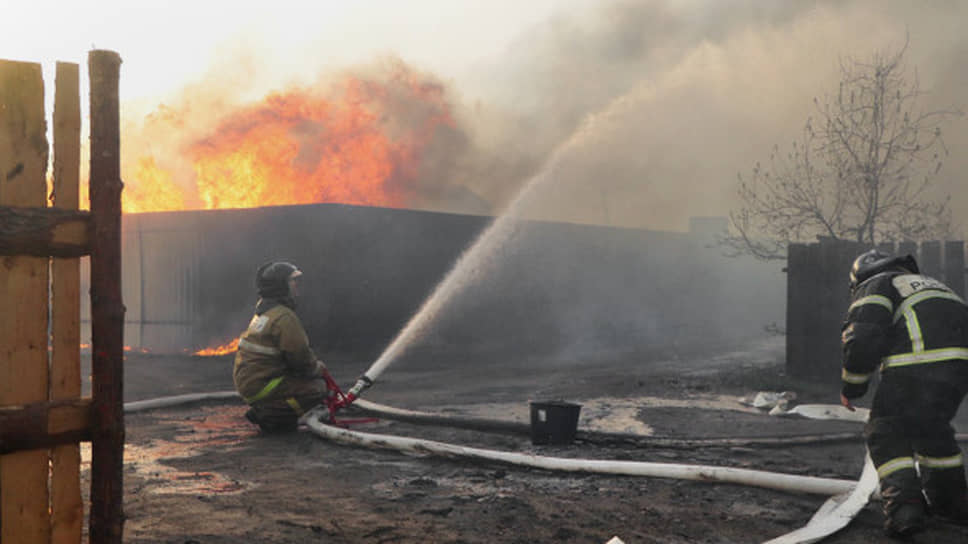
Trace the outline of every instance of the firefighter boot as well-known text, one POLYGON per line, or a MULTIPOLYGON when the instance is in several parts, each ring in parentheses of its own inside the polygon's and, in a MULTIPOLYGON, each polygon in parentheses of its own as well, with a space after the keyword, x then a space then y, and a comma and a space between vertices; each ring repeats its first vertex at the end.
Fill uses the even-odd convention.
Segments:
POLYGON ((251 423, 255 425, 260 425, 256 413, 254 409, 250 407, 244 414, 245 418, 251 423))
POLYGON ((298 424, 297 418, 292 413, 281 413, 277 410, 273 410, 260 406, 252 406, 245 414, 246 419, 252 423, 258 426, 263 433, 272 434, 296 431, 298 424))
POLYGON ((962 466, 939 469, 935 468, 922 469, 922 475, 924 488, 929 504, 930 514, 943 520, 961 525, 968 525, 968 487, 966 483, 964 468, 962 466))
POLYGON ((897 537, 905 537, 915 534, 924 528, 926 508, 925 500, 919 489, 902 488, 894 486, 887 486, 883 491, 885 521, 884 530, 888 536, 897 537))

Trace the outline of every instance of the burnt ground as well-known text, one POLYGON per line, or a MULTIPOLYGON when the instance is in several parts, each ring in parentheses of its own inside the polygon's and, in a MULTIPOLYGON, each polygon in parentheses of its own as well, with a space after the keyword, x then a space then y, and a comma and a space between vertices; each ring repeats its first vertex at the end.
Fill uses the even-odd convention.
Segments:
MULTIPOLYGON (((333 444, 303 429, 290 435, 264 436, 243 419, 244 405, 234 401, 218 401, 128 415, 125 478, 126 543, 390 543, 427 542, 472 543, 604 543, 617 534, 625 543, 760 543, 804 525, 826 497, 736 485, 653 478, 558 473, 504 465, 426 457, 333 444)), ((485 448, 555 456, 719 465, 855 480, 861 471, 864 451, 859 424, 770 417, 734 401, 762 390, 798 392, 798 402, 837 402, 837 387, 801 383, 783 375, 781 343, 775 341, 718 357, 698 356, 649 360, 633 359, 552 365, 539 359, 525 364, 485 361, 389 368, 365 398, 402 408, 526 421, 529 400, 563 399, 584 404, 580 429, 622 430, 623 425, 648 425, 656 437, 701 438, 771 436, 857 432, 857 439, 781 447, 717 446, 683 448, 608 446, 580 442, 567 446, 533 446, 528 437, 387 421, 355 427, 365 431, 426 438, 485 448)), ((129 401, 175 394, 231 389, 231 357, 176 357, 129 354, 125 367, 126 397, 129 401)), ((831 543, 883 542, 879 507, 872 503, 843 531, 826 540, 831 543)), ((968 542, 968 529, 933 522, 917 542, 968 542)), ((348 384, 367 366, 337 361, 330 365, 339 380, 348 384)), ((968 430, 963 413, 955 424, 962 433, 968 430)))

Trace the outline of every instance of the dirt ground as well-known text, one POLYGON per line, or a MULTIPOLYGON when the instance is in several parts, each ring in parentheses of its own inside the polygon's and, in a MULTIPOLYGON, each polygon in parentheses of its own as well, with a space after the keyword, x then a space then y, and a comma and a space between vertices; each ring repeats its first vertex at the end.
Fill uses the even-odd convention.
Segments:
MULTIPOLYGON (((627 543, 760 543, 804 525, 826 498, 736 485, 668 479, 559 473, 488 463, 460 461, 339 445, 323 440, 305 429, 289 435, 264 436, 243 419, 244 406, 238 401, 218 401, 128 415, 125 478, 126 543, 436 543, 605 543, 615 535, 627 543)), ((857 423, 771 417, 739 402, 759 391, 795 390, 799 402, 837 402, 837 389, 798 382, 783 375, 781 338, 723 355, 605 361, 588 364, 486 362, 390 367, 364 398, 399 408, 527 421, 529 400, 563 399, 583 404, 579 429, 652 434, 656 437, 705 438, 857 433, 855 439, 780 447, 707 447, 605 446, 580 442, 567 446, 534 446, 528 437, 388 421, 356 426, 357 430, 425 438, 485 448, 553 456, 717 465, 856 480, 863 464, 864 449, 857 423)), ((231 357, 175 357, 130 354, 125 364, 127 401, 177 394, 231 389, 231 357)), ((826 540, 831 543, 883 542, 879 506, 872 503, 843 531, 826 540)), ((916 542, 968 542, 968 529, 933 522, 916 542)), ((341 383, 350 384, 367 365, 333 361, 330 366, 341 383)), ((968 430, 963 412, 955 424, 960 432, 968 430)))

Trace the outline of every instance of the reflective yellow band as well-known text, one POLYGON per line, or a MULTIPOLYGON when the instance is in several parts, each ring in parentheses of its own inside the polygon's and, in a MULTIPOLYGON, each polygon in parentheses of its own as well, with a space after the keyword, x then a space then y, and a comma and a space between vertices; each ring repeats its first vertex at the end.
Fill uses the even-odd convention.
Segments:
POLYGON ((843 368, 842 373, 842 381, 853 384, 863 384, 868 382, 870 378, 873 373, 861 374, 856 373, 852 373, 843 368))
POLYGON ((923 336, 920 328, 918 319, 912 307, 904 310, 904 315, 906 322, 906 328, 907 328, 912 347, 912 351, 916 353, 924 351, 924 347, 923 336))
POLYGON ((280 376, 268 382, 260 392, 254 396, 250 398, 245 399, 246 403, 251 404, 263 399, 266 397, 282 382, 283 378, 284 377, 280 376))
POLYGON ((913 457, 900 457, 891 460, 877 467, 877 472, 880 479, 882 479, 899 470, 908 469, 915 470, 915 463, 913 457))
POLYGON ((286 399, 287 404, 298 414, 296 415, 302 415, 304 412, 297 400, 293 397, 291 397, 286 399))
POLYGON ((964 300, 956 294, 951 292, 934 290, 927 290, 913 295, 904 300, 898 307, 894 314, 893 320, 896 324, 904 314, 907 309, 920 302, 929 299, 938 298, 956 301, 965 304, 964 300))
POLYGON ((968 348, 958 347, 942 348, 922 351, 914 353, 908 353, 893 355, 882 358, 882 368, 898 367, 956 359, 968 360, 968 348))
POLYGON ((275 356, 282 354, 279 349, 269 346, 264 346, 241 338, 237 347, 241 350, 248 351, 265 355, 275 356))
POLYGON ((849 306, 848 311, 849 312, 858 307, 869 304, 873 304, 885 307, 890 312, 894 312, 893 304, 890 299, 882 295, 868 295, 856 300, 849 306))
POLYGON ((956 455, 948 457, 931 457, 920 455, 917 456, 918 464, 924 467, 938 469, 963 467, 963 457, 961 453, 956 455))

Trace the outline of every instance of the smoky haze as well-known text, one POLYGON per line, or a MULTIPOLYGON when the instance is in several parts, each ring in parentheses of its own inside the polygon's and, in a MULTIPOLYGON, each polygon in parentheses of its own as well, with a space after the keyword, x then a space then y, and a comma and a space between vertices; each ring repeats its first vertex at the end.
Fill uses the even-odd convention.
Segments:
MULTIPOLYGON (((499 58, 473 60, 456 78, 430 73, 390 54, 367 65, 344 68, 320 67, 310 59, 265 59, 244 46, 226 47, 227 61, 146 116, 146 108, 131 106, 126 125, 126 165, 135 165, 135 157, 150 154, 178 183, 190 185, 194 174, 182 151, 190 143, 210 136, 222 117, 268 93, 299 84, 323 91, 348 74, 374 81, 386 80, 392 66, 403 64, 425 84, 439 86, 455 123, 437 130, 424 150, 406 207, 463 213, 498 213, 582 123, 621 102, 621 119, 611 119, 547 197, 528 212, 534 218, 667 230, 685 230, 689 216, 724 216, 735 203, 736 175, 768 157, 774 145, 787 148, 814 110, 813 99, 836 90, 841 60, 868 58, 873 52, 899 48, 909 39, 907 59, 910 76, 920 78, 926 108, 961 108, 968 77, 960 69, 968 58, 968 41, 956 22, 965 20, 968 9, 962 2, 913 3, 902 1, 811 2, 738 0, 727 2, 604 1, 583 12, 562 13, 521 34, 499 58), (287 76, 279 65, 293 68, 287 76)), ((968 196, 958 182, 967 160, 961 150, 968 146, 968 122, 954 121, 944 128, 950 154, 936 186, 940 194, 951 193, 956 217, 968 210, 968 196)), ((410 99, 384 102, 387 132, 421 118, 421 105, 410 99)))
MULTIPOLYGON (((151 155, 176 183, 191 188, 195 174, 183 150, 213 135, 224 118, 273 92, 301 86, 325 95, 349 74, 365 82, 388 83, 393 67, 404 66, 418 84, 438 88, 453 122, 436 128, 423 151, 405 208, 486 215, 503 212, 525 184, 541 176, 551 157, 580 130, 587 133, 522 211, 524 218, 678 232, 672 236, 622 232, 621 228, 572 233, 567 226, 531 226, 496 256, 502 266, 444 309, 431 337, 420 340, 428 350, 450 345, 541 346, 541 352, 597 353, 606 348, 619 353, 634 345, 668 343, 674 348, 712 334, 735 337, 757 335, 769 321, 782 322, 784 278, 777 265, 722 259, 698 236, 684 235, 691 217, 723 217, 736 205, 736 175, 767 159, 774 145, 787 149, 814 110, 813 100, 837 89, 841 62, 908 45, 909 76, 919 78, 926 108, 962 108, 968 77, 961 69, 968 58, 968 41, 961 29, 968 7, 960 2, 848 1, 847 2, 741 1, 675 2, 605 1, 583 12, 561 13, 524 33, 496 58, 470 59, 463 73, 437 74, 391 53, 364 66, 321 66, 312 58, 266 59, 245 46, 228 47, 222 64, 162 105, 127 104, 123 158, 129 188, 140 182, 131 172, 138 156, 151 155), (466 321, 470 315, 482 323, 480 330, 466 321)), ((944 127, 949 155, 935 186, 939 194, 950 193, 955 218, 968 212, 968 195, 960 179, 967 166, 968 122, 957 119, 944 127)), ((393 92, 382 104, 381 124, 389 136, 427 118, 426 104, 393 92)), ((386 253, 396 255, 403 246, 396 242, 386 253)))
MULTIPOLYGON (((766 160, 775 144, 786 150, 814 110, 813 99, 837 90, 841 60, 867 60, 874 52, 901 48, 909 38, 907 61, 910 76, 920 79, 925 109, 963 107, 967 78, 958 67, 965 65, 968 41, 955 21, 964 20, 968 6, 958 2, 922 3, 866 1, 844 2, 735 2, 611 2, 582 16, 563 16, 539 26, 512 46, 502 64, 481 67, 480 91, 503 116, 504 130, 483 124, 485 133, 494 134, 492 156, 511 157, 506 163, 521 169, 499 179, 519 179, 539 168, 544 157, 584 121, 617 101, 624 102, 623 119, 609 124, 586 154, 587 160, 562 177, 545 204, 532 210, 535 217, 658 229, 684 230, 689 216, 725 215, 735 203, 736 173, 747 173, 757 161, 766 160)), ((968 143, 968 123, 957 120, 944 127, 950 154, 936 184, 939 193, 951 193, 956 217, 968 210, 968 197, 959 180, 966 166, 963 151, 968 143)), ((517 186, 496 182, 476 189, 494 203, 504 202, 517 186)))

